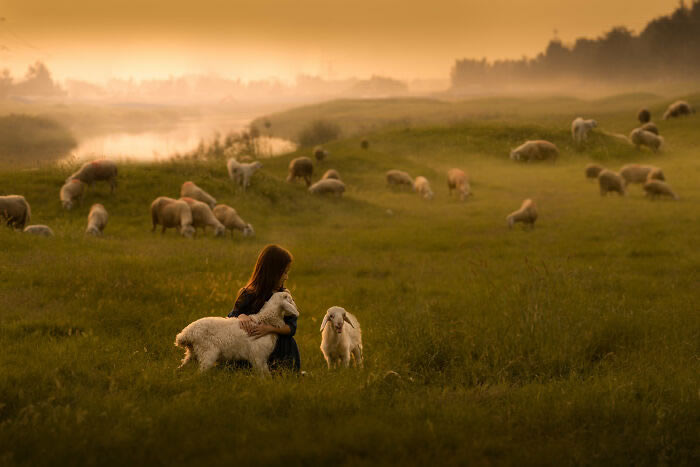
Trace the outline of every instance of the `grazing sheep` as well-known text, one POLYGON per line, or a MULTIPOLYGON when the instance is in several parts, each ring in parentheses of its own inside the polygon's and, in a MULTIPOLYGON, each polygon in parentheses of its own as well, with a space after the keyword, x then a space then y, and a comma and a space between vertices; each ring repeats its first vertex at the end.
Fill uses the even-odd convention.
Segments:
POLYGON ((625 186, 630 183, 644 183, 652 174, 654 179, 665 180, 663 173, 659 168, 647 165, 631 164, 627 164, 622 167, 619 172, 620 176, 624 179, 625 186))
POLYGON ((669 105, 669 106, 663 116, 663 120, 666 120, 670 118, 675 118, 688 115, 695 113, 695 109, 686 101, 679 100, 669 105))
POLYGON ((190 181, 185 181, 182 186, 180 193, 180 197, 183 198, 188 197, 205 203, 212 208, 217 204, 216 199, 214 198, 205 191, 192 182, 190 181))
POLYGON ((102 236, 108 221, 108 213, 102 204, 97 203, 92 205, 88 217, 88 224, 85 233, 97 236, 102 236))
POLYGON ((264 165, 259 161, 248 163, 242 163, 232 158, 227 161, 227 169, 231 179, 245 190, 250 185, 250 180, 255 172, 261 168, 264 165))
POLYGON ((206 233, 206 227, 209 226, 215 228, 215 237, 220 237, 225 235, 226 229, 224 225, 217 219, 211 209, 207 204, 189 197, 185 197, 180 199, 189 205, 192 215, 192 225, 195 230, 195 236, 197 228, 201 227, 206 233))
POLYGON ((299 157, 292 160, 289 164, 287 182, 291 182, 298 178, 303 178, 308 188, 311 184, 311 178, 313 174, 313 164, 310 158, 306 157, 299 157))
POLYGON ((345 185, 342 181, 334 179, 325 179, 317 182, 310 187, 309 187, 308 191, 313 194, 323 195, 324 194, 333 194, 339 197, 344 193, 345 189, 345 185))
POLYGON ((45 225, 31 225, 25 227, 23 232, 28 233, 34 235, 48 237, 53 237, 54 233, 51 228, 45 225))
POLYGON ((509 227, 511 229, 516 222, 522 222, 525 226, 529 226, 534 229, 534 225, 538 217, 538 214, 535 203, 530 199, 525 199, 521 205, 520 209, 509 214, 506 219, 509 227))
POLYGON ((559 155, 559 150, 553 143, 542 140, 535 140, 533 141, 527 141, 517 148, 511 151, 510 156, 511 160, 527 162, 537 160, 544 160, 551 159, 553 162, 559 155))
POLYGON ((641 129, 648 132, 653 133, 658 136, 659 136, 659 130, 656 124, 652 122, 648 122, 644 124, 639 128, 641 129))
POLYGON ((598 178, 601 196, 606 196, 608 192, 617 192, 620 196, 625 196, 625 183, 623 178, 618 174, 608 169, 604 169, 599 174, 598 178))
POLYGON ((225 228, 231 230, 231 235, 233 238, 233 229, 242 231, 243 236, 254 236, 255 234, 253 227, 250 223, 245 223, 237 213, 235 209, 224 204, 218 204, 213 210, 214 215, 225 228))
POLYGON ((79 180, 92 188, 93 183, 99 181, 108 181, 110 184, 110 193, 112 193, 117 186, 117 177, 118 171, 116 163, 110 160, 98 160, 83 164, 79 170, 66 179, 66 184, 72 180, 79 180))
POLYGON ((599 174, 604 168, 601 166, 597 164, 588 164, 585 168, 585 174, 586 178, 590 178, 593 179, 597 178, 599 174))
POLYGON ((327 158, 328 154, 328 150, 327 152, 322 146, 316 146, 313 150, 313 155, 318 162, 322 161, 327 158))
POLYGON ((642 146, 646 146, 650 148, 653 152, 657 152, 663 143, 664 139, 660 136, 658 136, 652 132, 646 131, 640 128, 638 128, 631 131, 629 139, 634 146, 638 149, 642 146))
POLYGON ((29 204, 23 196, 19 195, 9 195, 5 196, 0 196, 0 217, 4 218, 6 222, 6 225, 16 229, 23 229, 30 220, 31 218, 31 209, 29 204))
POLYGON ((453 168, 447 171, 447 183, 450 197, 453 190, 457 190, 461 201, 464 201, 467 197, 472 195, 467 175, 463 170, 457 168, 453 168))
POLYGON ((645 108, 642 108, 638 113, 637 117, 640 122, 640 123, 645 124, 651 121, 651 114, 649 110, 645 108))
POLYGON ((431 189, 429 181, 423 176, 418 176, 415 180, 413 186, 414 191, 421 195, 424 199, 429 200, 433 200, 434 194, 431 189))
POLYGON ((668 196, 675 200, 679 199, 678 195, 676 194, 666 182, 659 180, 653 180, 649 179, 651 180, 646 181, 642 188, 646 191, 646 196, 650 197, 652 200, 658 197, 663 196, 668 196))
POLYGON ((323 175, 321 179, 322 180, 329 179, 333 179, 340 180, 340 176, 337 170, 333 169, 328 169, 323 175))
POLYGON ((187 238, 192 238, 196 230, 192 227, 192 213, 189 205, 185 202, 166 197, 158 197, 151 203, 151 214, 153 226, 151 231, 155 231, 157 225, 162 225, 162 233, 164 234, 167 228, 177 228, 181 235, 187 238))
POLYGON ((76 201, 80 201, 82 198, 84 193, 85 185, 80 179, 71 179, 63 185, 60 191, 60 198, 63 208, 67 210, 71 210, 76 201))
POLYGON ((367 150, 369 147, 369 141, 365 139, 364 138, 361 142, 361 148, 365 150, 367 150))
POLYGON ((329 369, 341 365, 345 367, 349 366, 352 353, 356 366, 363 367, 362 340, 361 329, 358 321, 353 315, 341 307, 333 306, 327 310, 321 325, 320 331, 322 334, 321 350, 326 360, 329 369), (346 329, 343 323, 348 323, 350 326, 346 329), (326 326, 330 322, 332 326, 326 326))
MULTIPOLYGON (((275 346, 277 339, 277 335, 273 333, 257 338, 249 336, 242 327, 238 318, 206 317, 197 320, 185 327, 175 338, 175 345, 185 349, 185 355, 180 366, 180 369, 193 359, 199 362, 199 371, 205 371, 215 366, 219 361, 244 360, 250 362, 254 369, 263 376, 269 374, 268 359, 275 346)), ((256 315, 251 315, 250 319, 259 324, 267 324, 279 327, 284 325, 283 316, 298 316, 299 312, 289 292, 275 292, 256 315)))
POLYGON ((409 187, 413 188, 413 180, 408 173, 402 171, 396 170, 388 170, 385 175, 388 186, 409 187))
POLYGON ((572 122, 571 129, 573 139, 576 144, 580 144, 588 139, 588 133, 593 129, 597 127, 597 122, 594 120, 585 120, 579 116, 572 122))

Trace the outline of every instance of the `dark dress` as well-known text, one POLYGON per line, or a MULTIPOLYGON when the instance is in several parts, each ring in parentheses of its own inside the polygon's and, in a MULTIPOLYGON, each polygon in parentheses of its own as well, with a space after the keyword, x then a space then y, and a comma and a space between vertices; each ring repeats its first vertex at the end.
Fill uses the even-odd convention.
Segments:
MULTIPOLYGON (((280 369, 292 370, 296 372, 300 372, 300 356, 298 348, 293 336, 295 335, 297 327, 297 317, 293 316, 286 316, 283 321, 289 326, 291 333, 288 335, 277 335, 277 341, 275 347, 268 360, 268 364, 271 370, 280 369)), ((250 316, 258 313, 264 304, 272 295, 267 296, 265 301, 259 304, 255 304, 255 295, 245 290, 243 290, 237 300, 232 311, 228 314, 228 318, 237 317, 242 314, 250 316)), ((249 362, 235 362, 234 366, 238 368, 243 367, 251 368, 249 362)))

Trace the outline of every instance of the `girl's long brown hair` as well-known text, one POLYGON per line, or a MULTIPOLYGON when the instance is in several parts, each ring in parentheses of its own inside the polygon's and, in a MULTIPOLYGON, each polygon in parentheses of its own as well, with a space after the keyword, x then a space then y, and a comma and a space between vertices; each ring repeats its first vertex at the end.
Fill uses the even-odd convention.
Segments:
POLYGON ((262 306, 264 303, 274 291, 287 268, 293 260, 291 253, 287 250, 275 244, 272 244, 265 247, 258 256, 253 272, 248 282, 239 292, 238 297, 245 290, 255 296, 254 307, 262 306))

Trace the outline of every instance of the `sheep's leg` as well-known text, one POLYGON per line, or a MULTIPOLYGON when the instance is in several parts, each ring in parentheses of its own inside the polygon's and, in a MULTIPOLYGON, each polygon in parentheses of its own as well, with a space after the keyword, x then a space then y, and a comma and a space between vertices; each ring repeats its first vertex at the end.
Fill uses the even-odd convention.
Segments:
POLYGON ((360 367, 358 368, 363 368, 363 362, 361 349, 359 347, 355 347, 352 352, 355 362, 355 366, 360 367))
POLYGON ((200 371, 203 372, 212 368, 216 365, 219 355, 218 350, 208 350, 200 353, 199 359, 200 363, 200 371))
POLYGON ((350 363, 350 352, 351 351, 347 350, 342 354, 341 358, 341 362, 342 364, 345 368, 349 367, 350 363))
POLYGON ((333 366, 333 362, 330 356, 324 355, 325 359, 326 360, 328 369, 331 370, 333 366))
POLYGON ((269 368, 267 364, 267 359, 262 358, 258 358, 251 362, 256 372, 261 376, 266 377, 264 376, 269 376, 270 374, 269 368))

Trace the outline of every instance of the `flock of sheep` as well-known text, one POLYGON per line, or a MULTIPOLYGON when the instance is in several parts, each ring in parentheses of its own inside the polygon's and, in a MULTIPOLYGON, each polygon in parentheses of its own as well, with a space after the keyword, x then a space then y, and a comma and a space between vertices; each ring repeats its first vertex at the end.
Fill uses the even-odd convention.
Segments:
MULTIPOLYGON (((276 335, 271 334, 258 339, 249 339, 236 318, 206 317, 191 323, 176 336, 175 343, 186 351, 181 367, 193 359, 199 362, 201 371, 213 367, 219 360, 247 359, 260 374, 268 374, 267 360, 275 345, 276 335)), ((216 199, 191 181, 185 181, 181 187, 179 200, 160 195, 151 204, 152 232, 160 225, 163 233, 169 228, 175 228, 184 237, 193 238, 199 228, 213 227, 215 237, 224 236, 227 230, 240 230, 245 237, 255 233, 251 224, 245 222, 232 207, 217 203, 216 199)), ((330 307, 321 324, 322 339, 321 348, 329 368, 339 365, 348 366, 353 359, 360 367, 363 361, 361 330, 357 318, 341 307, 330 307)), ((585 177, 598 180, 601 196, 613 191, 625 196, 627 184, 642 184, 647 196, 653 199, 662 196, 678 199, 677 195, 666 182, 661 168, 648 165, 627 164, 617 172, 590 163, 585 169, 585 177)), ((117 186, 117 165, 108 159, 86 163, 66 180, 59 193, 63 208, 69 210, 84 197, 86 187, 100 181, 109 182, 111 194, 117 186)), ((314 164, 310 157, 297 157, 289 163, 287 182, 303 179, 311 194, 343 196, 345 186, 336 170, 328 169, 317 182, 312 184, 314 164)), ((8 226, 36 235, 53 236, 53 231, 46 225, 27 225, 31 218, 31 207, 22 195, 0 196, 0 217, 4 217, 8 226)), ((285 316, 298 316, 296 305, 288 292, 280 292, 273 295, 258 314, 251 317, 257 322, 280 326, 285 316)), ((648 110, 642 108, 637 117, 642 125, 631 132, 628 141, 638 147, 646 146, 656 153, 664 142, 648 110)), ((512 160, 525 162, 557 159, 560 150, 553 143, 542 140, 526 142, 509 153, 512 160)), ((435 197, 427 178, 419 175, 414 179, 404 171, 393 169, 386 172, 385 176, 388 187, 411 189, 428 201, 435 197)), ((263 165, 257 161, 240 161, 232 158, 227 161, 227 171, 232 181, 244 190, 250 185, 251 178, 263 165)), ((450 197, 455 190, 462 202, 472 195, 468 176, 462 169, 452 168, 447 171, 447 183, 450 197)), ((517 221, 532 229, 538 216, 536 204, 532 199, 525 199, 520 208, 506 216, 507 226, 512 227, 517 221)), ((110 217, 102 204, 93 204, 88 215, 86 234, 101 236, 110 217)), ((596 121, 577 118, 572 122, 571 131, 575 145, 587 140, 590 131, 598 126, 596 121)), ((662 118, 666 119, 694 113, 694 109, 686 102, 680 101, 671 104, 662 118)), ((312 154, 318 162, 326 160, 330 153, 321 147, 315 147, 312 154)), ((360 146, 366 150, 370 144, 364 139, 360 146)))

